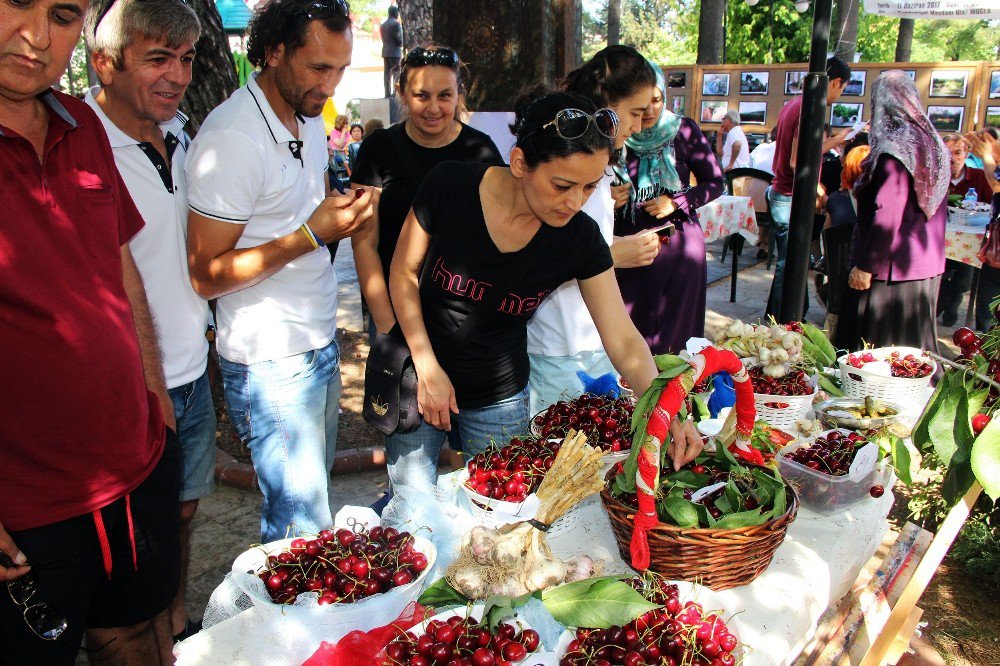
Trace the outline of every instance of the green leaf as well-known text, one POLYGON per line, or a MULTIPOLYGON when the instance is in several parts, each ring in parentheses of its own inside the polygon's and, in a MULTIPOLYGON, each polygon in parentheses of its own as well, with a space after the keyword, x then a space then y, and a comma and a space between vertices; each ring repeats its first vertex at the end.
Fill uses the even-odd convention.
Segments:
POLYGON ((946 373, 941 383, 948 383, 948 390, 943 396, 940 406, 928 426, 928 434, 937 456, 945 466, 949 465, 952 457, 958 447, 956 440, 960 409, 964 412, 963 417, 967 422, 967 394, 962 390, 960 376, 956 373, 946 373))
POLYGON ((971 459, 971 466, 976 478, 983 487, 986 493, 995 501, 1000 497, 1000 417, 995 416, 975 440, 972 450, 971 459))
POLYGON ((532 598, 532 594, 528 593, 515 598, 494 595, 489 597, 484 603, 484 619, 487 625, 491 630, 496 628, 502 621, 508 618, 514 617, 517 614, 515 609, 525 604, 532 598))
POLYGON ((724 515, 713 525, 717 529, 729 529, 760 525, 770 519, 770 517, 761 513, 759 510, 751 510, 724 515))
POLYGON ((961 449, 956 449, 943 478, 941 492, 943 498, 949 507, 953 505, 967 493, 976 479, 967 453, 961 449))
POLYGON ((628 577, 628 575, 608 575, 610 576, 596 577, 568 583, 542 591, 542 601, 549 601, 558 602, 566 598, 576 598, 587 593, 592 587, 604 581, 620 581, 628 577))
POLYGON ((567 626, 597 628, 605 629, 613 625, 622 626, 644 613, 659 607, 649 602, 638 592, 625 582, 615 581, 596 585, 593 578, 578 583, 588 583, 587 587, 581 586, 566 590, 559 589, 569 586, 561 586, 543 592, 542 600, 548 610, 557 621, 567 626))
POLYGON ((671 379, 681 374, 685 371, 691 368, 690 364, 680 356, 668 354, 654 356, 654 361, 660 374, 657 377, 671 379))
POLYGON ((938 411, 944 402, 944 398, 947 393, 944 389, 950 383, 948 371, 939 382, 924 411, 919 418, 913 430, 912 439, 918 451, 925 453, 929 451, 933 445, 929 431, 929 425, 934 419, 938 411))
POLYGON ((693 417, 696 423, 701 421, 701 420, 710 418, 710 410, 708 409, 707 402, 700 396, 695 395, 691 396, 693 417))
POLYGON ((706 474, 697 474, 689 470, 680 470, 666 475, 666 479, 672 483, 679 483, 688 485, 694 487, 704 487, 707 483, 710 477, 706 474))
POLYGON ((679 527, 685 528, 697 526, 699 521, 698 511, 695 504, 680 497, 669 496, 661 501, 660 505, 663 509, 675 523, 679 527))
POLYGON ((783 515, 787 509, 787 491, 783 483, 776 491, 774 495, 774 506, 767 519, 769 520, 777 518, 783 515))
POLYGON ((739 500, 731 503, 726 494, 724 494, 715 499, 715 506, 724 514, 731 514, 736 512, 740 506, 739 500))
POLYGON ((892 436, 890 441, 891 449, 892 462, 896 475, 903 484, 908 485, 912 484, 912 479, 910 473, 910 466, 911 460, 909 450, 902 439, 896 436, 892 436))
POLYGON ((445 578, 441 578, 424 590, 418 599, 418 603, 426 607, 437 608, 452 606, 463 606, 468 604, 470 600, 451 586, 445 578))

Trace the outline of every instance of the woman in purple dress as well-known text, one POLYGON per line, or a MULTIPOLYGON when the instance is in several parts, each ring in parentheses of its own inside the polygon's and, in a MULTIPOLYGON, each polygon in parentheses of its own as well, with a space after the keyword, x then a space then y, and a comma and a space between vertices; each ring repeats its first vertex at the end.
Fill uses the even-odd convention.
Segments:
POLYGON ((945 262, 946 197, 950 179, 950 157, 936 129, 931 125, 912 80, 900 70, 891 70, 879 76, 872 86, 871 152, 862 164, 862 173, 854 186, 858 220, 852 246, 852 268, 836 334, 835 345, 851 350, 860 349, 863 340, 876 346, 903 345, 937 352, 936 301, 945 262))
POLYGON ((688 338, 704 334, 707 282, 707 273, 704 235, 695 210, 720 196, 724 188, 723 175, 709 143, 693 120, 675 114, 665 108, 665 81, 661 70, 652 64, 657 74, 657 89, 642 118, 642 130, 626 140, 625 173, 633 186, 630 202, 616 218, 614 236, 628 236, 645 229, 656 229, 672 222, 677 230, 671 237, 662 237, 659 253, 650 265, 634 268, 617 268, 616 274, 623 297, 632 319, 654 354, 675 353, 683 349, 688 338), (699 184, 689 188, 692 173, 699 184))

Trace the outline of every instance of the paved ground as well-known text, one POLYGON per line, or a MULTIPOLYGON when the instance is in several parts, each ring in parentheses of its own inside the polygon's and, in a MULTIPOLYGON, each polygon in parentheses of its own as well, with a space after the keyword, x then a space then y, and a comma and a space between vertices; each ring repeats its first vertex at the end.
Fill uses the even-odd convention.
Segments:
MULTIPOLYGON (((219 487, 214 494, 202 501, 194 525, 188 604, 191 617, 200 618, 211 593, 228 571, 234 558, 259 539, 259 517, 261 498, 259 493, 219 487)), ((725 275, 708 287, 707 297, 706 333, 709 337, 716 327, 733 317, 752 322, 762 318, 773 273, 762 262, 741 272, 738 277, 736 303, 729 303, 730 283, 727 273, 714 268, 713 273, 725 275)), ((367 505, 377 499, 387 487, 385 472, 380 470, 332 478, 330 500, 335 510, 345 504, 367 505)), ((356 331, 361 329, 360 302, 349 245, 345 243, 340 246, 335 264, 341 284, 338 320, 341 327, 356 331)), ((816 301, 810 280, 811 305, 807 318, 820 324, 826 311, 816 301)), ((950 342, 952 328, 941 330, 942 338, 950 342)), ((960 314, 960 321, 964 320, 964 309, 960 314)), ((719 262, 716 254, 710 261, 719 262)))

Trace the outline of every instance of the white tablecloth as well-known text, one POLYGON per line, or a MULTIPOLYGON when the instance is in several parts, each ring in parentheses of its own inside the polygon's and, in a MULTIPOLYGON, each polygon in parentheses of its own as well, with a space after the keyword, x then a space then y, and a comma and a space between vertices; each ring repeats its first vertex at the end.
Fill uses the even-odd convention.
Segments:
POLYGON ((697 209, 699 222, 703 229, 706 243, 727 237, 732 234, 738 233, 752 244, 757 242, 759 235, 753 202, 750 197, 736 196, 720 196, 720 197, 697 209))
MULTIPOLYGON (((748 647, 744 666, 769 666, 790 664, 809 640, 826 608, 847 593, 862 567, 875 553, 889 527, 886 518, 894 498, 890 491, 879 499, 866 499, 839 516, 825 517, 801 507, 768 569, 751 584, 719 593, 729 613, 739 613, 744 630, 742 639, 748 647)), ((274 631, 269 631, 256 611, 250 609, 214 626, 175 646, 178 665, 195 664, 259 665, 299 664, 316 650, 320 642, 306 638, 292 648, 275 646, 274 631)), ((595 495, 580 506, 573 515, 574 528, 564 534, 551 537, 549 543, 556 554, 567 558, 584 552, 607 561, 605 573, 625 573, 631 571, 619 556, 615 540, 599 498, 595 495)), ((217 592, 225 593, 226 580, 217 592)))

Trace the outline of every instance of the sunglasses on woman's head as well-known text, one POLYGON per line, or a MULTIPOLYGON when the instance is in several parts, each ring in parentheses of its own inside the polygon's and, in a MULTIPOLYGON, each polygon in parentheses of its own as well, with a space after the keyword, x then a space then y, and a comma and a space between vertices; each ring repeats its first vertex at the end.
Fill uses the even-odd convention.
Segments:
POLYGON ((618 134, 619 120, 617 114, 610 108, 601 108, 593 114, 589 114, 579 109, 572 108, 559 111, 553 120, 525 136, 542 131, 550 127, 554 127, 558 135, 564 139, 570 140, 578 138, 586 134, 592 122, 600 134, 606 138, 612 139, 618 134))
POLYGON ((434 50, 418 47, 409 51, 404 59, 403 64, 418 67, 432 65, 437 65, 457 69, 460 61, 457 52, 448 48, 443 48, 434 50))
MULTIPOLYGON (((37 584, 33 574, 30 570, 28 573, 7 583, 7 590, 10 597, 16 606, 23 607, 23 617, 28 627, 41 639, 50 641, 58 639, 67 628, 68 624, 64 616, 50 604, 44 602, 30 603, 37 591, 37 584)), ((14 563, 6 553, 0 552, 0 566, 7 568, 15 567, 14 563)))

